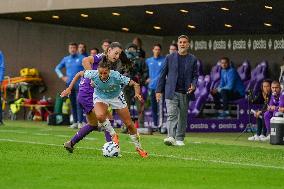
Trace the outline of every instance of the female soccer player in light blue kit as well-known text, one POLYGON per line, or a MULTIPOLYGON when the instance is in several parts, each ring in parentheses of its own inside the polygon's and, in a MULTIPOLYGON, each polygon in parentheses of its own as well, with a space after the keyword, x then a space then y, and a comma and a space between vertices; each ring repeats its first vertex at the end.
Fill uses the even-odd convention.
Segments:
POLYGON ((129 78, 123 75, 116 71, 110 70, 108 62, 103 59, 99 64, 98 70, 90 70, 82 71, 76 74, 92 80, 94 85, 94 94, 93 98, 95 115, 100 125, 103 127, 113 136, 117 135, 115 131, 112 127, 109 120, 107 119, 108 113, 108 107, 111 106, 115 110, 116 110, 119 116, 127 127, 129 131, 131 140, 135 144, 136 150, 142 158, 149 157, 146 151, 142 149, 141 144, 139 140, 139 136, 132 120, 122 91, 123 86, 127 85, 134 86, 135 94, 136 98, 141 101, 143 100, 140 94, 140 86, 135 82, 129 78))

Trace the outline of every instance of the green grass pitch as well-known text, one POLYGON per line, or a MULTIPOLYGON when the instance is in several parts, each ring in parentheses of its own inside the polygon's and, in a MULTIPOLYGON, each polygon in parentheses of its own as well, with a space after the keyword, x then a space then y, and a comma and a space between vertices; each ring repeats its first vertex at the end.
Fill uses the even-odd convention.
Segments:
POLYGON ((142 136, 142 144, 150 155, 147 159, 140 158, 136 152, 127 135, 120 133, 120 144, 122 152, 122 158, 106 158, 102 156, 101 148, 105 142, 103 133, 94 132, 78 144, 73 154, 67 153, 61 144, 70 139, 76 131, 65 127, 51 127, 39 122, 15 121, 6 121, 5 126, 0 126, 0 189, 51 189, 55 188, 68 189, 141 189, 151 188, 160 189, 231 189, 235 188, 254 189, 279 189, 284 188, 284 147, 261 142, 247 142, 248 134, 244 134, 238 141, 234 140, 239 133, 189 133, 186 139, 186 146, 180 147, 168 147, 163 144, 163 139, 166 135, 155 134, 151 136, 142 136))

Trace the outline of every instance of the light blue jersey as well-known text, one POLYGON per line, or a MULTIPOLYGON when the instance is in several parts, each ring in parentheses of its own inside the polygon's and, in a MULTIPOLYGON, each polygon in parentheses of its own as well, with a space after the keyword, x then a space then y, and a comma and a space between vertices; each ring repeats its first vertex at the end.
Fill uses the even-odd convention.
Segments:
POLYGON ((94 83, 95 87, 95 93, 99 98, 104 99, 111 99, 119 96, 122 90, 123 86, 128 85, 129 81, 130 83, 130 78, 127 77, 122 75, 117 71, 110 70, 109 78, 105 81, 102 81, 99 77, 99 75, 98 70, 86 70, 83 77, 91 79, 94 83))

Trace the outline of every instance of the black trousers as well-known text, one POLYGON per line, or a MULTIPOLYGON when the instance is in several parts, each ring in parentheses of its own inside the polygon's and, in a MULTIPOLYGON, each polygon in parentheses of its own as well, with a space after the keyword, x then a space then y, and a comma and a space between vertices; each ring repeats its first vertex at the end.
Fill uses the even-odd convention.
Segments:
POLYGON ((220 105, 221 101, 220 103, 221 98, 223 102, 223 109, 224 111, 228 110, 228 105, 229 101, 236 100, 242 97, 238 92, 235 92, 231 90, 222 89, 219 93, 218 91, 215 95, 213 95, 215 106, 216 109, 220 109, 221 106, 220 105))
POLYGON ((267 131, 264 120, 262 119, 264 118, 257 118, 257 134, 259 137, 262 133, 265 137, 267 132, 267 131))

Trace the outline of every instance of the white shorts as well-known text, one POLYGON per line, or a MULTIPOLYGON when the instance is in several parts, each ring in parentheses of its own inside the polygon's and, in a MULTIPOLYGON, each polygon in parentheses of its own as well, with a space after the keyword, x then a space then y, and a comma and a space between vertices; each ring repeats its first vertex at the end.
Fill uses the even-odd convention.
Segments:
POLYGON ((96 94, 94 94, 93 99, 94 106, 97 102, 101 102, 107 105, 112 107, 112 109, 122 109, 127 107, 127 104, 125 100, 123 92, 121 92, 119 96, 111 99, 103 99, 99 98, 96 94))

